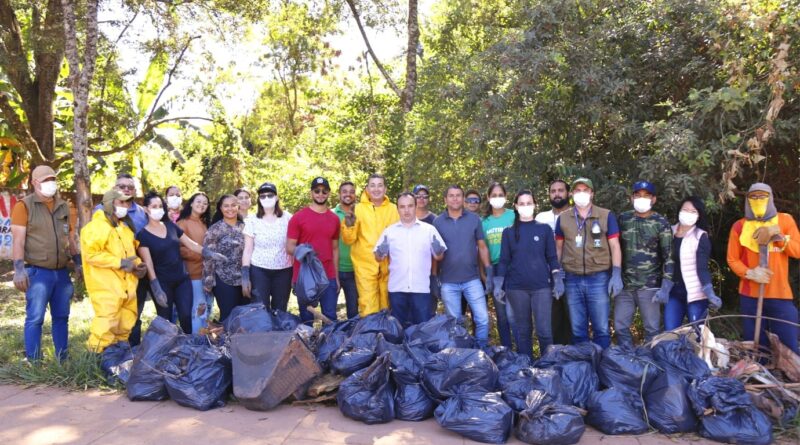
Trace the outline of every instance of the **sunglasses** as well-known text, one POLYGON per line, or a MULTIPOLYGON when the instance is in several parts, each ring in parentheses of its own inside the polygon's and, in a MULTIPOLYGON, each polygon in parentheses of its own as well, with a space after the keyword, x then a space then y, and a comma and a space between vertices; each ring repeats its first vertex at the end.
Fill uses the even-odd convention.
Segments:
POLYGON ((315 194, 325 194, 325 195, 329 194, 329 190, 319 188, 321 189, 314 189, 313 192, 315 194))
POLYGON ((266 198, 272 198, 276 196, 274 193, 265 193, 259 195, 259 198, 263 199, 266 198))
POLYGON ((480 198, 466 198, 465 202, 471 204, 480 204, 480 198))
POLYGON ((422 194, 414 196, 418 199, 427 200, 429 199, 429 195, 420 195, 422 194))
POLYGON ((135 190, 135 185, 119 184, 116 186, 118 189, 135 190))

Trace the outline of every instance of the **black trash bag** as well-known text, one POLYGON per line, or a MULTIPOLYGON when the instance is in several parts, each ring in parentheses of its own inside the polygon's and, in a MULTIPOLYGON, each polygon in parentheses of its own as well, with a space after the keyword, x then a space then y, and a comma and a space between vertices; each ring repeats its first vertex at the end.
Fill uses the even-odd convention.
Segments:
POLYGON ((516 437, 527 443, 539 445, 570 445, 579 442, 585 430, 584 420, 579 410, 574 407, 553 403, 549 396, 540 391, 532 391, 526 402, 526 409, 519 414, 519 420, 515 432, 516 437))
POLYGON ((695 379, 700 379, 709 376, 711 372, 706 362, 695 354, 693 347, 686 337, 687 336, 683 336, 676 340, 662 341, 652 348, 653 356, 658 364, 667 371, 680 375, 688 381, 695 379))
POLYGON ((549 346, 545 354, 538 360, 533 365, 538 368, 548 368, 563 363, 577 361, 582 361, 589 362, 596 371, 601 361, 603 350, 599 345, 591 342, 584 342, 574 345, 564 345, 554 344, 549 346))
POLYGON ((507 364, 503 369, 499 369, 498 382, 501 388, 514 381, 524 378, 530 379, 533 367, 529 366, 524 366, 520 364, 507 364))
POLYGON ((498 371, 496 366, 484 351, 475 349, 448 348, 432 355, 423 368, 422 374, 425 387, 436 400, 444 400, 462 392, 474 392, 481 393, 494 392, 497 388, 498 371))
POLYGON ((376 357, 375 349, 377 344, 377 336, 380 334, 370 333, 365 333, 361 334, 355 334, 348 338, 336 352, 330 357, 330 366, 333 371, 340 375, 347 376, 370 365, 376 357))
MULTIPOLYGON (((538 391, 530 378, 521 378, 505 383, 507 384, 501 386, 503 400, 516 412, 522 411, 528 408, 526 401, 529 394, 533 391, 538 391)), ((551 397, 553 403, 555 400, 549 393, 547 397, 551 397)))
POLYGON ((392 343, 398 344, 403 341, 403 328, 401 323, 386 310, 369 315, 360 319, 354 327, 351 335, 369 333, 382 334, 384 339, 392 343))
POLYGON ((298 316, 279 309, 276 309, 271 312, 273 319, 275 330, 286 331, 294 331, 302 322, 301 318, 298 316))
POLYGON ((586 423, 606 434, 612 435, 631 434, 642 434, 648 431, 648 425, 644 419, 644 412, 640 396, 628 389, 612 387, 595 393, 589 398, 586 407, 588 414, 585 419, 586 423))
POLYGON ((338 351, 347 340, 349 336, 345 331, 336 331, 325 337, 318 345, 316 353, 316 358, 318 363, 323 370, 327 370, 330 369, 330 361, 335 352, 338 351))
POLYGON ((491 346, 485 350, 490 357, 494 362, 500 371, 510 366, 527 367, 531 367, 531 361, 529 356, 515 352, 504 346, 491 346))
POLYGON ((156 317, 151 323, 142 341, 141 346, 133 360, 127 385, 127 397, 133 401, 160 401, 168 398, 164 375, 157 367, 160 360, 184 338, 181 330, 176 325, 161 317, 156 317))
POLYGON ((105 348, 101 357, 101 368, 105 375, 108 385, 114 385, 118 382, 126 384, 130 375, 130 370, 133 363, 134 354, 130 344, 126 341, 120 341, 105 348))
POLYGON ((330 283, 329 279, 322 264, 313 248, 310 244, 301 244, 296 247, 295 256, 298 260, 300 264, 299 270, 294 288, 294 292, 298 299, 298 306, 303 307, 311 306, 317 307, 322 294, 326 290, 330 283))
POLYGON ((556 369, 540 368, 531 368, 531 381, 534 389, 540 390, 552 396, 557 403, 568 405, 572 403, 571 396, 562 383, 560 372, 556 369))
POLYGON ((436 316, 425 322, 410 326, 405 331, 405 341, 410 344, 422 344, 430 351, 435 353, 447 348, 473 348, 476 342, 463 325, 454 318, 448 315, 442 314, 436 316))
POLYGON ((700 425, 699 434, 703 437, 722 442, 742 444, 765 445, 772 442, 772 427, 769 418, 755 407, 746 391, 743 383, 732 378, 710 376, 704 379, 696 380, 691 383, 687 391, 687 395, 695 412, 700 419, 700 425), (703 415, 708 409, 711 415, 703 415))
POLYGON ((266 309, 263 303, 259 302, 235 307, 223 322, 226 333, 230 335, 241 333, 268 332, 278 330, 271 314, 266 309))
POLYGON ((394 394, 395 414, 397 419, 409 421, 421 421, 431 417, 436 407, 434 400, 429 397, 421 383, 398 383, 394 394))
POLYGON ((571 362, 564 362, 552 367, 559 372, 562 384, 566 397, 569 401, 568 405, 572 405, 584 408, 590 396, 599 390, 600 384, 599 379, 590 361, 573 361, 571 362))
POLYGON ((630 390, 637 394, 645 391, 660 372, 659 366, 655 361, 649 348, 641 347, 611 346, 603 351, 601 361, 597 371, 600 381, 604 387, 609 388, 613 387, 630 390))
POLYGON ((398 385, 403 384, 413 384, 420 383, 420 377, 421 367, 413 358, 404 345, 399 345, 388 342, 381 334, 377 334, 376 357, 385 353, 389 355, 393 381, 398 385))
POLYGON ((499 393, 464 392, 451 397, 438 406, 434 412, 437 422, 444 428, 459 434, 469 439, 486 443, 505 443, 509 437, 513 424, 514 412, 502 399, 499 393))
POLYGON ((369 424, 385 423, 395 419, 394 386, 390 378, 390 362, 387 354, 378 358, 367 368, 357 371, 345 379, 339 386, 337 397, 337 403, 342 413, 347 417, 369 424))
POLYGON ((330 335, 335 332, 343 332, 349 336, 352 332, 353 329, 360 319, 359 315, 349 319, 335 321, 323 327, 320 332, 320 338, 324 338, 330 335))
POLYGON ((158 365, 165 374, 166 387, 170 397, 180 405, 203 411, 224 406, 232 384, 232 370, 230 362, 216 349, 208 345, 187 344, 174 348, 158 365))
POLYGON ((551 368, 527 368, 517 372, 515 378, 511 380, 507 380, 501 384, 501 387, 504 400, 516 411, 521 411, 528 408, 527 402, 527 398, 530 392, 538 389, 552 398, 553 403, 564 404, 568 405, 572 403, 569 393, 565 389, 562 384, 561 378, 558 370, 551 368))
POLYGON ((647 415, 650 424, 663 434, 683 433, 696 431, 698 419, 686 394, 689 384, 680 374, 673 371, 666 371, 656 378, 645 393, 644 398, 647 415))

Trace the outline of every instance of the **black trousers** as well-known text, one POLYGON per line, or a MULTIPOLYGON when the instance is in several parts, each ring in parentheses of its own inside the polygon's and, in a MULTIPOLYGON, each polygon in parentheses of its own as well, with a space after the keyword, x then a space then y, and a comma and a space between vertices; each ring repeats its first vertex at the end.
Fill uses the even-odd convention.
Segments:
POLYGON ((250 277, 251 281, 253 302, 261 302, 269 309, 279 309, 283 311, 287 311, 291 289, 292 267, 277 270, 261 268, 256 266, 251 266, 250 271, 250 277))

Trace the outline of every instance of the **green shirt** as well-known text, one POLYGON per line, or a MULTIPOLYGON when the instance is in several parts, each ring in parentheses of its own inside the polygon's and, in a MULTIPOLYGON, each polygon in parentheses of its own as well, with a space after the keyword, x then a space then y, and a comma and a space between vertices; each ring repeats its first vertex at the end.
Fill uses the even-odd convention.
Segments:
POLYGON ((502 233, 504 229, 513 225, 515 217, 514 211, 506 208, 504 213, 498 217, 491 215, 487 216, 482 219, 482 226, 486 243, 489 249, 490 259, 492 264, 497 264, 499 260, 501 249, 502 233))
POLYGON ((672 230, 667 220, 662 216, 654 212, 646 218, 637 217, 633 211, 626 211, 619 216, 620 238, 623 260, 623 280, 625 289, 636 290, 646 288, 660 288, 662 279, 673 279, 674 262, 672 258, 672 230))
MULTIPOLYGON (((350 254, 351 246, 344 243, 340 234, 339 243, 339 265, 338 272, 352 272, 354 271, 350 254)), ((341 206, 337 204, 333 211, 339 218, 340 222, 345 218, 345 212, 339 207, 341 206)))

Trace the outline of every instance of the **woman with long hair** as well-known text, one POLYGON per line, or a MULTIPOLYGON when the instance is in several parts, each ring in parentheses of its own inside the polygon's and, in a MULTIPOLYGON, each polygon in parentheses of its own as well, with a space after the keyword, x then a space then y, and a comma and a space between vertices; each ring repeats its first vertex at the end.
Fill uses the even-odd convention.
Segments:
POLYGON ((239 207, 239 213, 242 220, 243 220, 249 216, 249 210, 252 204, 250 192, 244 188, 237 188, 233 193, 237 200, 239 207))
POLYGON ((706 319, 709 305, 717 310, 721 305, 721 301, 714 291, 708 264, 711 253, 711 244, 708 233, 708 225, 704 202, 694 195, 682 200, 677 209, 678 223, 672 227, 673 235, 672 257, 675 264, 673 279, 674 284, 664 311, 664 320, 665 330, 672 330, 682 325, 686 317, 691 324, 706 319))
POLYGON ((500 286, 495 289, 495 297, 511 306, 511 326, 518 344, 518 352, 533 357, 532 335, 534 327, 532 323, 533 318, 540 351, 543 354, 552 342, 551 313, 553 291, 554 275, 560 272, 553 233, 549 225, 534 221, 535 207, 535 198, 530 190, 525 189, 518 192, 514 200, 515 216, 513 225, 502 232, 501 252, 497 266, 498 274, 501 278, 500 286))
MULTIPOLYGON (((200 329, 207 326, 207 321, 213 307, 213 296, 205 292, 202 285, 203 261, 202 256, 181 245, 181 255, 183 259, 191 281, 193 294, 192 309, 192 333, 197 334, 200 329)), ((176 225, 192 240, 202 245, 206 233, 211 220, 210 200, 204 192, 197 192, 191 196, 180 212, 176 225)))
MULTIPOLYGON (((515 214, 513 210, 506 208, 506 188, 500 182, 492 182, 487 189, 486 198, 489 204, 486 209, 482 221, 482 225, 485 241, 489 251, 490 259, 494 269, 494 289, 498 289, 497 284, 503 279, 497 275, 497 265, 500 259, 502 235, 504 229, 514 224, 515 214)), ((501 301, 493 293, 493 302, 497 323, 497 328, 500 339, 501 345, 512 348, 512 339, 507 305, 501 301)))
POLYGON ((173 223, 177 222, 182 208, 181 206, 183 202, 181 192, 179 187, 175 185, 171 185, 165 189, 165 198, 167 206, 167 215, 173 223))
POLYGON ((236 196, 227 194, 219 198, 216 205, 216 212, 204 239, 204 246, 215 252, 225 252, 226 256, 225 261, 215 261, 204 258, 203 267, 203 287, 206 293, 213 293, 220 310, 220 319, 225 320, 235 306, 249 303, 242 293, 241 263, 244 246, 244 236, 242 232, 244 225, 239 210, 239 204, 236 196))

